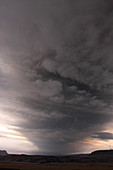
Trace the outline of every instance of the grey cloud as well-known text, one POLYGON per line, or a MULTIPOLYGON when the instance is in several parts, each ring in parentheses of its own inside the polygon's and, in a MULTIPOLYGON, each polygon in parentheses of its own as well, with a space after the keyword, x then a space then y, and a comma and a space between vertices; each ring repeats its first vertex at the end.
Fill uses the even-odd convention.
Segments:
POLYGON ((8 0, 5 0, 0 2, 0 19, 1 23, 0 34, 0 43, 2 51, 0 57, 0 87, 0 100, 4 108, 1 107, 1 111, 5 110, 18 118, 17 122, 11 122, 12 125, 19 127, 19 131, 34 144, 39 147, 40 153, 68 153, 73 151, 78 152, 78 143, 93 134, 95 138, 110 138, 110 134, 100 133, 94 133, 103 130, 105 124, 112 121, 113 116, 109 112, 113 99, 113 92, 112 88, 113 80, 113 62, 112 55, 113 51, 112 44, 113 31, 112 16, 113 16, 112 1, 85 0, 85 4, 83 0, 41 0, 35 0, 32 2, 29 0, 16 1, 12 0, 10 4, 8 0), (71 143, 75 143, 74 146, 69 147, 71 143), (8 103, 8 108, 4 105, 8 103))
POLYGON ((94 138, 98 138, 102 140, 111 140, 109 139, 113 140, 113 134, 112 133, 104 132, 98 132, 100 133, 96 133, 91 137, 94 138))
MULTIPOLYGON (((91 134, 94 133, 100 129, 102 130, 107 121, 111 121, 112 117, 112 115, 110 115, 106 114, 105 108, 102 112, 103 106, 101 109, 97 107, 98 108, 92 107, 90 108, 86 107, 76 106, 64 104, 63 105, 59 103, 46 102, 42 101, 39 104, 39 101, 33 101, 33 102, 27 99, 25 100, 26 99, 23 100, 26 108, 27 107, 32 108, 32 112, 31 117, 22 123, 21 122, 22 133, 26 136, 27 136, 29 140, 33 142, 43 150, 46 146, 46 151, 48 154, 50 149, 49 147, 51 142, 53 147, 52 149, 51 147, 51 153, 55 153, 59 152, 61 146, 62 153, 66 153, 68 152, 70 148, 69 146, 71 142, 74 143, 78 143, 82 140, 93 135, 91 134), (58 117, 53 117, 55 116, 51 114, 57 111, 57 113, 58 117), (38 111, 35 117, 33 117, 33 112, 36 112, 34 111, 38 111), (41 112, 45 114, 44 118, 41 118, 41 112), (39 113, 39 118, 38 116, 39 113)), ((75 145, 75 150, 77 153, 78 149, 75 145)))
POLYGON ((45 81, 37 80, 36 82, 37 90, 39 91, 40 95, 48 96, 49 97, 59 95, 62 91, 62 84, 58 81, 51 81, 53 80, 45 81))

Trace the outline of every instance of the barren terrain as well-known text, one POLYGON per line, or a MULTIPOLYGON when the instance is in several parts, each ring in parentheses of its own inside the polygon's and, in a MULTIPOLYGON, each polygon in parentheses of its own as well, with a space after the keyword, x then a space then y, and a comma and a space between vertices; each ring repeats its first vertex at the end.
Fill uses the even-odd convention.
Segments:
POLYGON ((0 170, 112 170, 113 168, 113 163, 64 163, 48 164, 44 164, 28 163, 15 163, 3 162, 5 163, 0 163, 0 170))

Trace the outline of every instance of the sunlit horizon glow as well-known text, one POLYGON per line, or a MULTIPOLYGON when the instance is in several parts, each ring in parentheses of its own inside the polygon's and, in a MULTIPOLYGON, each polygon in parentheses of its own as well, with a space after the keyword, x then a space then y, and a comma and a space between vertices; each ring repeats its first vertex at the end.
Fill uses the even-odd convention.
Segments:
POLYGON ((7 137, 18 138, 23 139, 27 139, 21 135, 22 134, 18 132, 9 128, 6 126, 0 125, 0 132, 2 135, 7 137), (3 133, 2 134, 1 132, 5 132, 3 133))
POLYGON ((23 134, 19 132, 20 129, 21 128, 15 125, 12 124, 15 123, 20 120, 18 119, 17 121, 17 116, 13 116, 10 112, 5 113, 5 111, 1 110, 0 113, 1 120, 0 129, 0 135, 1 139, 0 144, 1 148, 0 149, 3 150, 3 149, 7 151, 9 153, 24 153, 29 154, 34 152, 38 152, 39 148, 29 141, 26 137, 22 135, 23 134))
POLYGON ((35 152, 39 150, 39 148, 29 141, 28 140, 26 137, 22 136, 23 135, 19 132, 15 130, 8 128, 8 126, 2 125, 0 125, 0 132, 1 136, 0 134, 3 143, 0 142, 1 145, 2 143, 2 147, 0 149, 3 150, 3 149, 7 151, 9 153, 25 153, 30 154, 30 152, 35 152), (24 149, 21 148, 21 146, 23 147, 24 145, 24 149), (12 144, 13 141, 13 146, 12 144), (17 140, 18 138, 18 142, 17 140))

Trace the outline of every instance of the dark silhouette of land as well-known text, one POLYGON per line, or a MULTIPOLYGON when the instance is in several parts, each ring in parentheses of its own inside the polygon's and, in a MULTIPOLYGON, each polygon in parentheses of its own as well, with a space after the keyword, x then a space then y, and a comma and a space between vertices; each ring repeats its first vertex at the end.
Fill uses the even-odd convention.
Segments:
POLYGON ((108 163, 112 163, 113 161, 113 150, 97 150, 99 151, 95 151, 89 154, 77 154, 73 155, 59 156, 53 156, 37 155, 31 155, 19 154, 21 155, 17 154, 9 154, 5 151, 0 151, 0 162, 21 162, 38 163, 42 164, 53 163, 103 163, 107 162, 108 163))
POLYGON ((28 169, 35 170, 35 169, 42 170, 52 170, 50 169, 59 170, 65 169, 70 170, 77 170, 77 168, 80 170, 88 170, 92 169, 92 170, 96 169, 97 170, 101 170, 101 168, 105 170, 112 170, 113 168, 113 150, 97 150, 99 151, 95 151, 89 154, 70 155, 62 156, 54 156, 36 155, 30 155, 20 154, 22 155, 14 154, 9 154, 6 152, 0 151, 0 169, 9 170, 13 169, 14 170, 19 170, 23 169, 28 170, 28 169))
POLYGON ((113 156, 113 150, 98 150, 96 151, 95 151, 88 155, 95 156, 113 156))

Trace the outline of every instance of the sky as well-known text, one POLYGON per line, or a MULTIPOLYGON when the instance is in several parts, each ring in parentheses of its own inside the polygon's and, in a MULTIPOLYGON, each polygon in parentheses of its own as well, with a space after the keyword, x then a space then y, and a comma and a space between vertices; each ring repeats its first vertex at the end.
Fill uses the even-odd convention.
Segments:
POLYGON ((113 0, 54 0, 0 0, 0 150, 4 149, 11 153, 42 154, 49 155, 58 155, 82 153, 88 153, 98 149, 113 149, 113 55, 113 48, 112 44, 113 38, 113 0))

